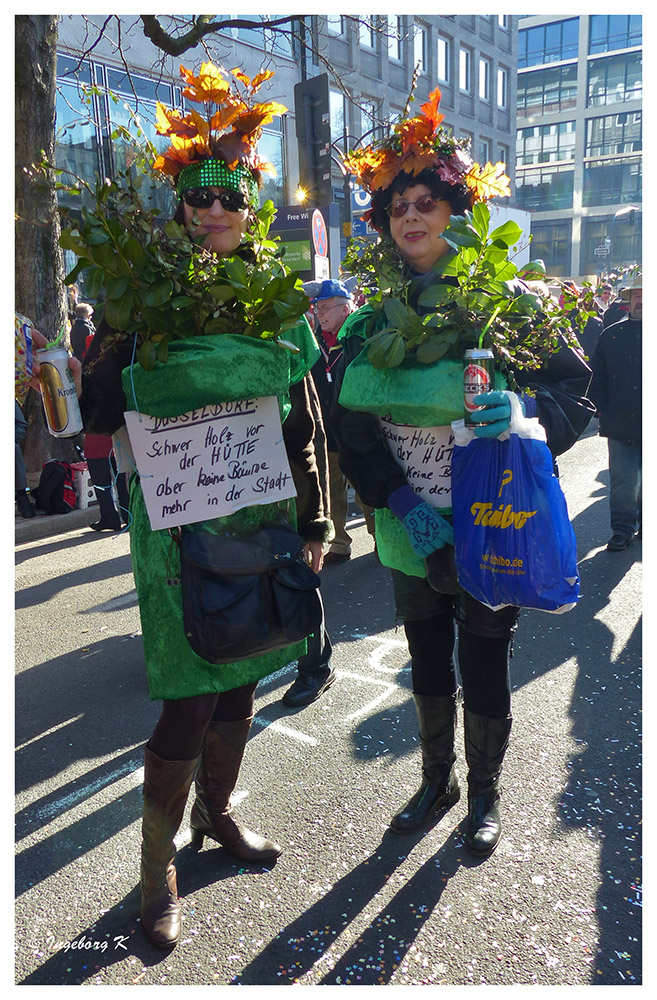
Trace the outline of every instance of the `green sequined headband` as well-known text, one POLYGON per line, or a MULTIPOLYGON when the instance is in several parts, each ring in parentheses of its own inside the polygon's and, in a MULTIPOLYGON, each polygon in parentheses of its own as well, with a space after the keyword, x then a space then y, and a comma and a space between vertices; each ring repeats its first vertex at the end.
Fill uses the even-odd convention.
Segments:
POLYGON ((258 206, 258 185, 252 173, 246 168, 239 164, 232 171, 223 160, 209 158, 189 165, 181 170, 178 176, 176 185, 177 193, 181 196, 184 191, 190 188, 213 186, 239 192, 246 195, 250 204, 254 206, 258 206))

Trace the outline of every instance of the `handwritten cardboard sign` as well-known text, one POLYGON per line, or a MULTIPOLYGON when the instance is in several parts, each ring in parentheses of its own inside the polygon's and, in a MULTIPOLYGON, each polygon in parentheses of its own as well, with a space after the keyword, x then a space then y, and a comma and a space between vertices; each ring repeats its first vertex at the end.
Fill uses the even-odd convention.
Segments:
POLYGON ((127 430, 141 480, 142 489, 151 526, 154 530, 202 521, 229 514, 243 507, 268 503, 293 497, 296 493, 283 440, 277 398, 272 396, 229 403, 217 403, 171 418, 159 418, 132 411, 125 412, 127 430))
POLYGON ((450 426, 431 427, 418 427, 395 423, 388 418, 380 418, 380 424, 389 449, 404 472, 408 483, 421 498, 434 507, 441 509, 451 509, 451 465, 454 442, 454 436, 450 426))

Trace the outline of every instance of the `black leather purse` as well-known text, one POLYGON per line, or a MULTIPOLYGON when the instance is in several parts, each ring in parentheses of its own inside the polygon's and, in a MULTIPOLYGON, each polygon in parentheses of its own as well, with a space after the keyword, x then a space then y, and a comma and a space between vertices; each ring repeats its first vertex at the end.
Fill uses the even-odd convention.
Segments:
POLYGON ((304 540, 286 523, 272 522, 247 535, 217 535, 204 531, 184 531, 175 536, 180 548, 183 621, 185 634, 193 650, 206 661, 217 664, 242 660, 281 648, 306 638, 320 627, 322 619, 319 576, 303 560, 304 540))

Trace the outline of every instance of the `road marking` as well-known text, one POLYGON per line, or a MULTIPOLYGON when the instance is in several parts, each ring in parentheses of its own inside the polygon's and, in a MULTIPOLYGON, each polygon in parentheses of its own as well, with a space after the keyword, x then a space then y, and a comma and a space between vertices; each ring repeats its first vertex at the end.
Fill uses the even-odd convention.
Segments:
POLYGON ((380 643, 379 648, 374 650, 369 657, 369 663, 373 669, 389 673, 397 673, 400 668, 395 666, 393 667, 386 667, 382 665, 381 660, 396 648, 401 648, 408 652, 408 648, 406 642, 394 639, 379 639, 376 637, 367 637, 380 643))
POLYGON ((349 677, 363 682, 369 684, 375 684, 384 686, 386 691, 354 712, 346 716, 346 720, 351 720, 369 711, 374 708, 387 698, 390 693, 399 687, 398 685, 385 681, 342 670, 337 672, 339 677, 349 677))
POLYGON ((258 726, 263 729, 270 728, 275 731, 304 743, 314 746, 318 746, 318 740, 297 730, 294 730, 274 721, 269 721, 258 715, 253 719, 253 724, 258 726))
POLYGON ((43 738, 52 734, 60 729, 77 721, 83 717, 83 713, 79 715, 71 718, 32 738, 16 747, 16 753, 43 738))
POLYGON ((144 769, 140 759, 125 762, 113 771, 94 781, 82 786, 78 789, 51 802, 39 808, 27 807, 28 811, 33 815, 35 819, 49 821, 68 811, 83 800, 87 799, 109 785, 128 774, 135 778, 133 782, 134 786, 143 782, 143 773, 144 769))

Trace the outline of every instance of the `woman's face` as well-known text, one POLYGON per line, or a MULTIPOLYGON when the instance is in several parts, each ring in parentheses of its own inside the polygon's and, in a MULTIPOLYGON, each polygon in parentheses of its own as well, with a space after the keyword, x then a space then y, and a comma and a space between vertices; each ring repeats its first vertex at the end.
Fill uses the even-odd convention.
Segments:
POLYGON ((392 199, 393 205, 399 202, 411 203, 402 217, 390 217, 390 231, 392 238, 406 260, 417 272, 425 273, 448 251, 449 247, 446 241, 440 238, 440 234, 448 227, 452 209, 448 201, 438 200, 434 209, 429 213, 420 213, 414 203, 424 196, 432 197, 431 189, 422 183, 407 188, 401 193, 394 192, 392 199))
MULTIPOLYGON (((229 211, 223 208, 219 200, 215 199, 212 205, 208 208, 200 208, 192 207, 183 201, 185 223, 188 227, 193 220, 197 220, 198 224, 191 227, 194 233, 201 235, 207 234, 202 246, 221 257, 230 256, 238 249, 248 225, 248 207, 238 211, 229 211)), ((216 186, 208 189, 218 195, 223 189, 216 186)))

